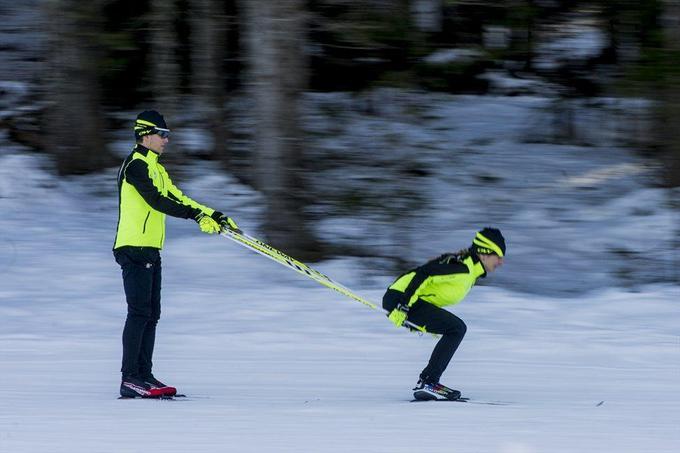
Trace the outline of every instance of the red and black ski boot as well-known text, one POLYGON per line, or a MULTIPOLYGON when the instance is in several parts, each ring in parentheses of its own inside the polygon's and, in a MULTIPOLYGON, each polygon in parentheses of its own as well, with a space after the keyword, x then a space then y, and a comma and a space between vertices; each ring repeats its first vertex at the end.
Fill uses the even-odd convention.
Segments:
POLYGON ((139 378, 135 377, 124 377, 121 382, 120 391, 121 398, 160 398, 165 395, 163 391, 158 388, 154 388, 139 378))
POLYGON ((169 386, 163 383, 157 379, 151 374, 143 378, 144 382, 149 385, 152 389, 156 389, 162 392, 163 396, 174 396, 177 394, 177 390, 175 387, 169 386))

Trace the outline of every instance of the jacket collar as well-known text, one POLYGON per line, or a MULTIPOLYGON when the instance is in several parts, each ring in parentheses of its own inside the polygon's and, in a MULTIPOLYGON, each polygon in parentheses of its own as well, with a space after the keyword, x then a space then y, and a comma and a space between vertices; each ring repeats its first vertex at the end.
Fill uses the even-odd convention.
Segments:
POLYGON ((487 274, 482 263, 477 255, 473 253, 473 254, 464 260, 463 262, 468 268, 471 274, 475 279, 482 278, 486 277, 487 274))
POLYGON ((147 148, 140 144, 136 144, 134 151, 145 156, 149 160, 155 162, 157 162, 159 155, 151 149, 147 148))

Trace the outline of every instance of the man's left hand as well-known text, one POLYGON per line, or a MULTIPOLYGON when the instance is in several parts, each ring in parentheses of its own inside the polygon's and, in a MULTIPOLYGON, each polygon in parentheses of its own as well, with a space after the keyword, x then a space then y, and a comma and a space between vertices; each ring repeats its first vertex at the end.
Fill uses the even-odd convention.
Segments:
POLYGON ((236 223, 233 219, 218 211, 214 211, 214 213, 210 216, 223 228, 229 229, 238 233, 243 233, 238 227, 236 223))

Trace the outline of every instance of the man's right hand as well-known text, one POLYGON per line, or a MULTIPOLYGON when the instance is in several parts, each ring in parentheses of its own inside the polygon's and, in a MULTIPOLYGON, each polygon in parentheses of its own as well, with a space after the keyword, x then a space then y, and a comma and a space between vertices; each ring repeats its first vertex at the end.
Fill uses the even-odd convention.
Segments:
POLYGON ((220 225, 211 217, 202 212, 201 212, 195 216, 194 219, 199 225, 202 232, 209 234, 220 233, 221 229, 220 225))

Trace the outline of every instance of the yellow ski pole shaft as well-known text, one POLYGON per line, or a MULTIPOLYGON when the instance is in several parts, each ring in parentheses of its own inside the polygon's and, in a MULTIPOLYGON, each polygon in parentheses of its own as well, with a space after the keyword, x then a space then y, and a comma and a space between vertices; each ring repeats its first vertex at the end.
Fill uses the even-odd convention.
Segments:
MULTIPOLYGON (((343 285, 334 281, 326 275, 316 270, 296 259, 291 257, 258 239, 241 232, 223 228, 220 234, 228 238, 242 246, 254 251, 311 279, 350 298, 355 300, 374 310, 382 311, 387 314, 388 312, 381 307, 356 294, 343 285)), ((408 321, 404 321, 404 326, 422 333, 426 333, 426 329, 408 321)))

